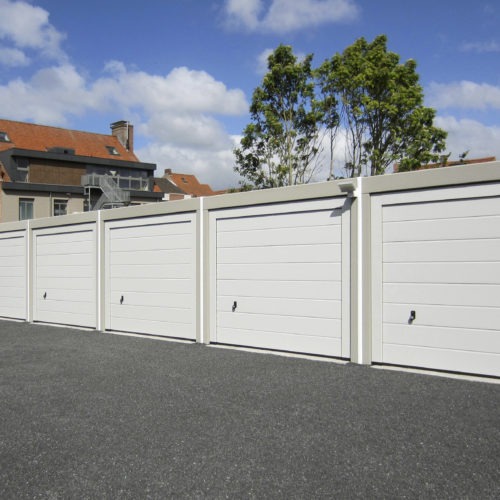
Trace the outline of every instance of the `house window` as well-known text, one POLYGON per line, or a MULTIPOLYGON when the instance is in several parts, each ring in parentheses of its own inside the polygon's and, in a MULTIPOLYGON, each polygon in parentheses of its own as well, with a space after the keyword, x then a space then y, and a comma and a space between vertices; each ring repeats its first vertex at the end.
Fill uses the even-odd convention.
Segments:
POLYGON ((7 133, 7 132, 0 131, 0 142, 11 142, 9 137, 7 133))
POLYGON ((29 180, 29 160, 25 158, 19 158, 17 161, 17 168, 19 176, 18 180, 22 182, 28 182, 29 180))
POLYGON ((33 215, 34 199, 20 198, 19 201, 19 220, 23 220, 32 219, 33 215))
POLYGON ((53 202, 53 215, 55 216, 66 215, 67 213, 67 207, 68 201, 66 200, 58 199, 54 199, 53 202))

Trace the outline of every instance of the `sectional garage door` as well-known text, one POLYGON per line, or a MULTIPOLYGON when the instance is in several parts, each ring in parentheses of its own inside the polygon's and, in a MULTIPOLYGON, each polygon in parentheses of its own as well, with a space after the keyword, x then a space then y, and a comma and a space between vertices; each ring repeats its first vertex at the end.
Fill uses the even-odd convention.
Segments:
POLYGON ((107 250, 106 263, 106 330, 121 331, 189 339, 196 339, 196 225, 193 213, 110 222, 106 224, 106 244, 107 250))
POLYGON ((38 230, 34 231, 34 282, 33 321, 37 321, 96 328, 96 252, 95 229, 94 224, 82 224, 65 227, 38 230))
POLYGON ((373 213, 380 226, 375 231, 379 239, 375 253, 381 257, 380 275, 375 281, 374 295, 379 297, 375 305, 377 316, 374 322, 374 361, 489 375, 500 375, 500 196, 500 185, 475 189, 477 196, 471 197, 474 189, 468 188, 466 199, 454 198, 454 193, 466 193, 459 190, 442 190, 425 194, 381 196, 373 213), (428 201, 417 201, 423 196, 427 197, 428 201))
POLYGON ((27 267, 25 231, 21 232, 9 232, 0 234, 0 316, 5 317, 19 319, 26 319, 26 271, 27 267))
POLYGON ((349 211, 345 209, 345 199, 330 199, 318 201, 284 204, 223 211, 212 214, 216 229, 216 276, 214 280, 216 301, 215 323, 212 328, 216 333, 214 341, 222 343, 342 357, 349 357, 349 327, 347 305, 349 268, 348 258, 349 254, 349 211))

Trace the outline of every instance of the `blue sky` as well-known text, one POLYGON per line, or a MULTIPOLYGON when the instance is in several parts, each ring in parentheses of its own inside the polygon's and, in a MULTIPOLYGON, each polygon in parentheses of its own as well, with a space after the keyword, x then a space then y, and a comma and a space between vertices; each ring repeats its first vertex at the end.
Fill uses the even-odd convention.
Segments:
MULTIPOLYGON (((238 179, 231 169, 234 163, 232 151, 249 119, 248 108, 254 88, 260 84, 264 73, 266 55, 281 43, 290 44, 296 54, 314 54, 313 64, 318 65, 362 36, 370 40, 380 34, 388 35, 389 49, 400 54, 402 60, 415 59, 428 105, 438 110, 436 124, 448 131, 448 150, 453 158, 470 149, 469 157, 500 155, 500 6, 497 1, 442 0, 411 2, 396 0, 144 0, 74 0, 0 0, 0 117, 109 134, 110 122, 125 119, 134 123, 136 152, 141 160, 157 163, 157 176, 166 168, 185 173, 193 173, 216 188, 237 185, 238 179)), ((341 147, 336 154, 338 166, 343 162, 341 147)), ((319 172, 317 181, 327 177, 319 172)))

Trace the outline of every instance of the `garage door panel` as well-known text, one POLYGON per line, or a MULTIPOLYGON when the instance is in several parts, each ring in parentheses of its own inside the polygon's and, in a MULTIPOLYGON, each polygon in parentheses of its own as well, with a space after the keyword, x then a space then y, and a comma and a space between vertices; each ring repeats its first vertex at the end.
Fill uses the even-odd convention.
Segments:
POLYGON ((132 278, 140 279, 145 276, 149 276, 153 275, 159 279, 188 279, 192 274, 192 264, 176 264, 164 263, 161 265, 138 264, 134 265, 110 265, 110 274, 111 278, 119 277, 122 278, 132 278))
POLYGON ((489 352, 495 354, 500 355, 500 338, 496 331, 490 330, 486 330, 463 327, 446 327, 410 325, 388 324, 384 331, 384 341, 386 345, 409 345, 417 347, 422 347, 438 349, 447 349, 452 344, 455 350, 478 352, 489 352))
POLYGON ((63 290, 94 290, 95 278, 88 277, 84 278, 73 278, 72 277, 70 281, 67 277, 43 277, 38 279, 37 280, 37 287, 38 291, 42 290, 42 295, 44 290, 54 289, 63 290))
POLYGON ((253 230, 292 228, 316 226, 339 225, 342 223, 337 210, 330 210, 303 212, 287 212, 280 214, 270 214, 257 216, 255 215, 224 219, 223 227, 220 228, 220 233, 229 232, 229 233, 253 230))
POLYGON ((403 325, 408 323, 411 310, 415 310, 417 316, 412 326, 442 326, 497 330, 500 323, 500 313, 498 308, 492 307, 449 306, 439 305, 419 305, 418 308, 413 304, 392 304, 385 302, 383 310, 383 315, 385 324, 394 323, 403 325))
MULTIPOLYGON (((3 276, 1 279, 1 286, 6 289, 15 288, 22 291, 23 295, 25 295, 25 290, 26 286, 25 281, 25 277, 17 272, 12 276, 3 276)), ((0 267, 0 271, 2 271, 1 265, 0 267)))
POLYGON ((133 291, 124 291, 122 292, 110 291, 110 305, 120 304, 121 297, 123 297, 123 304, 131 303, 138 306, 160 307, 165 308, 166 303, 170 307, 178 308, 191 307, 191 294, 186 292, 182 293, 177 290, 170 292, 172 293, 164 292, 150 293, 146 295, 137 290, 133 291))
POLYGON ((191 279, 170 279, 152 278, 144 277, 135 279, 131 278, 114 277, 108 289, 113 293, 126 294, 133 292, 141 293, 141 294, 154 292, 155 293, 164 293, 168 294, 173 293, 187 293, 192 294, 193 286, 191 279))
POLYGON ((406 263, 389 263, 384 265, 384 270, 383 277, 384 281, 391 283, 407 282, 418 283, 459 283, 472 284, 477 283, 494 284, 498 283, 498 276, 500 276, 500 262, 488 263, 484 262, 450 263, 440 263, 429 262, 425 263, 412 263, 409 265, 406 263))
POLYGON ((87 267, 94 265, 95 255, 90 251, 86 252, 64 253, 55 254, 39 255, 37 257, 37 264, 40 268, 46 266, 74 266, 76 261, 79 265, 87 267))
MULTIPOLYGON (((87 278, 89 274, 89 265, 65 265, 57 266, 58 272, 58 277, 61 278, 74 279, 83 278, 87 278)), ((54 276, 54 269, 56 266, 37 266, 38 279, 51 278, 54 276)))
POLYGON ((306 227, 275 229, 244 231, 222 232, 218 234, 217 241, 218 248, 247 246, 246 247, 269 245, 295 245, 301 242, 307 242, 308 244, 341 243, 341 238, 340 231, 325 231, 324 227, 306 227))
MULTIPOLYGON (((141 254, 146 260, 147 264, 152 265, 162 265, 166 263, 173 264, 186 264, 192 262, 191 250, 188 248, 184 248, 180 249, 159 249, 141 250, 141 254)), ((125 251, 120 251, 118 250, 113 253, 113 265, 128 265, 137 263, 137 259, 133 252, 129 250, 125 251)))
POLYGON ((142 223, 137 220, 132 220, 128 225, 117 227, 112 227, 111 230, 113 234, 113 242, 118 245, 122 239, 121 244, 126 245, 135 241, 144 239, 149 242, 154 241, 156 238, 165 239, 167 235, 191 235, 191 221, 186 219, 182 220, 174 220, 175 216, 171 216, 155 222, 153 217, 148 220, 144 218, 142 223))
POLYGON ((438 240, 456 240, 482 238, 496 238, 500 237, 500 216, 492 216, 490 217, 478 217, 455 219, 447 219, 415 221, 391 222, 384 223, 384 239, 386 242, 397 241, 415 241, 438 240))
POLYGON ((500 211, 498 205, 498 201, 496 197, 486 197, 481 199, 475 198, 451 200, 422 203, 418 202, 405 204, 397 204, 383 207, 384 217, 384 221, 407 221, 426 220, 441 219, 464 218, 483 216, 500 215, 500 211))
POLYGON ((162 236, 145 237, 138 238, 132 237, 128 240, 122 237, 118 238, 114 235, 121 234, 114 231, 126 232, 126 228, 122 228, 113 230, 113 236, 110 242, 110 248, 111 252, 152 251, 170 249, 178 250, 191 248, 192 241, 192 237, 189 233, 177 234, 172 234, 168 232, 162 236))
POLYGON ((454 350, 449 348, 445 349, 433 349, 422 347, 395 345, 384 345, 384 361, 388 363, 434 369, 462 372, 471 372, 471 367, 479 367, 472 372, 486 374, 494 376, 500 376, 500 356, 489 353, 475 352, 454 350))
POLYGON ((342 287, 340 282, 331 283, 326 281, 320 282, 316 282, 308 280, 300 281, 276 281, 262 280, 258 281, 246 280, 224 280, 220 279, 217 284, 219 294, 223 296, 240 297, 278 297, 287 298, 310 299, 341 300, 342 291, 342 287))
MULTIPOLYGON (((304 314, 319 318, 334 319, 341 319, 341 301, 315 300, 275 298, 259 297, 247 297, 241 298, 237 301, 237 309, 238 313, 256 314, 272 314, 284 316, 296 316, 299 310, 304 314)), ((234 301, 232 296, 225 296, 219 295, 218 299, 217 308, 218 312, 231 312, 234 301)))
POLYGON ((278 246, 274 246, 227 248, 219 248, 217 254, 217 262, 220 264, 247 263, 305 263, 310 262, 323 263, 341 259, 341 246, 338 242, 337 244, 312 245, 278 246))
MULTIPOLYGON (((25 277, 26 273, 25 266, 20 265, 16 266, 9 265, 8 263, 3 263, 0 267, 2 274, 0 279, 5 280, 3 279, 16 278, 21 278, 25 277)), ((15 280, 20 286, 21 284, 21 280, 15 280)), ((19 258, 17 262, 19 264, 19 258)))
POLYGON ((239 328, 243 325, 250 330, 259 331, 267 331, 279 333, 285 333, 307 335, 325 337, 341 337, 341 320, 299 316, 285 316, 261 314, 252 314, 225 312, 218 312, 218 326, 221 328, 239 328))
MULTIPOLYGON (((75 287, 71 289, 67 289, 48 287, 43 290, 42 298, 45 293, 45 300, 65 301, 69 303, 74 302, 80 302, 88 304, 90 307, 94 307, 93 302, 95 296, 94 291, 92 287, 88 288, 79 288, 75 287)), ((40 288, 38 292, 40 294, 40 288)), ((43 305, 43 302, 40 303, 43 305)))
POLYGON ((89 315, 85 313, 87 312, 81 313, 75 311, 71 312, 67 312, 58 310, 55 311, 37 310, 36 321, 50 323, 83 327, 94 327, 94 325, 89 323, 89 315), (55 313, 57 313, 57 318, 54 317, 55 313))
POLYGON ((294 280, 340 281, 341 277, 341 264, 310 263, 292 264, 280 264, 272 263, 266 264, 262 263, 260 264, 223 264, 218 267, 218 274, 220 279, 247 280, 258 280, 265 279, 271 274, 278 281, 294 280))
POLYGON ((259 331, 229 328, 219 328, 220 341, 231 343, 235 345, 252 346, 268 349, 281 350, 328 356, 337 356, 342 347, 340 338, 324 337, 315 337, 310 335, 306 338, 302 335, 284 334, 268 331, 259 331))
POLYGON ((16 300, 20 298, 24 298, 25 296, 25 292, 23 288, 21 288, 13 286, 7 286, 3 282, 0 288, 0 296, 2 300, 9 299, 16 300))
POLYGON ((111 313, 113 317, 127 318, 132 319, 148 319, 154 321, 172 323, 193 324, 194 313, 192 308, 179 308, 171 307, 149 306, 145 306, 131 305, 124 301, 123 304, 111 304, 111 313))
POLYGON ((438 241, 414 242, 393 242, 384 244, 383 248, 384 262, 426 262, 430 261, 439 262, 460 262, 483 261, 498 261, 500 254, 500 239, 479 239, 475 240, 460 240, 438 241))
POLYGON ((73 255, 85 253, 92 253, 93 249, 93 234, 89 231, 83 231, 80 239, 76 233, 68 233, 68 241, 64 240, 63 235, 37 235, 37 256, 56 255, 73 255))
POLYGON ((170 323, 167 321, 157 321, 147 318, 136 318, 132 324, 130 319, 116 316, 113 321, 113 330, 123 332, 139 333, 144 334, 189 339, 193 337, 193 326, 190 324, 178 324, 170 323))
POLYGON ((384 299, 386 303, 394 303, 401 302, 417 306, 421 304, 433 304, 463 306, 496 307, 500 307, 500 285, 491 284, 487 285, 481 284, 465 284, 409 283, 385 283, 383 287, 384 299))
POLYGON ((47 298, 40 301, 38 305, 38 314, 48 313, 53 314, 53 312, 86 316, 95 314, 96 306, 93 304, 83 300, 74 300, 56 299, 47 294, 47 298))

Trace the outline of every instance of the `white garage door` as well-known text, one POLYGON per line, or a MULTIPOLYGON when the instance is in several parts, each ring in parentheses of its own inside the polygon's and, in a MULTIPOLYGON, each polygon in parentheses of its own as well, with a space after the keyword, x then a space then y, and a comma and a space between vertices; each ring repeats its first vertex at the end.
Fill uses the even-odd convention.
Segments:
POLYGON ((196 237, 194 214, 182 214, 107 223, 106 306, 107 314, 106 329, 117 331, 131 332, 179 338, 196 339, 196 237))
POLYGON ((93 224, 83 224, 66 228, 34 230, 34 302, 33 319, 37 321, 96 328, 96 254, 95 229, 93 224))
POLYGON ((214 342, 340 357, 349 357, 349 336, 348 313, 343 315, 343 297, 348 296, 348 266, 342 266, 343 256, 349 255, 348 235, 349 215, 343 208, 344 200, 331 200, 246 209, 216 213, 216 285, 217 309, 214 342))
POLYGON ((379 339, 375 361, 454 371, 500 376, 500 196, 384 205, 381 212, 382 234, 382 338, 379 339))
POLYGON ((0 235, 0 316, 5 317, 19 319, 26 319, 26 270, 27 266, 26 255, 26 241, 24 232, 9 232, 0 235))

